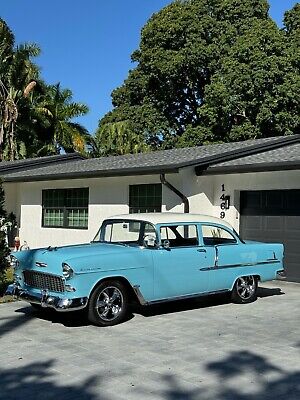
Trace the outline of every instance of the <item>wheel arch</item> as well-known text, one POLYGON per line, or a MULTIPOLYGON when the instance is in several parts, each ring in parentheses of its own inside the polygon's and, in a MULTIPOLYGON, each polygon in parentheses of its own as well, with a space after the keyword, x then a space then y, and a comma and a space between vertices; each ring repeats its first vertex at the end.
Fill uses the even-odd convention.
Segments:
POLYGON ((247 273, 249 274, 241 275, 237 276, 234 280, 230 290, 232 291, 233 290, 237 280, 238 279, 241 277, 248 276, 252 276, 256 278, 258 283, 259 282, 261 281, 261 278, 259 274, 257 273, 247 273))
POLYGON ((89 298, 90 299, 93 293, 101 283, 108 281, 116 281, 121 283, 126 287, 129 296, 130 302, 135 303, 141 304, 141 303, 134 289, 134 288, 128 280, 123 276, 108 276, 101 279, 97 282, 94 285, 90 293, 89 298))

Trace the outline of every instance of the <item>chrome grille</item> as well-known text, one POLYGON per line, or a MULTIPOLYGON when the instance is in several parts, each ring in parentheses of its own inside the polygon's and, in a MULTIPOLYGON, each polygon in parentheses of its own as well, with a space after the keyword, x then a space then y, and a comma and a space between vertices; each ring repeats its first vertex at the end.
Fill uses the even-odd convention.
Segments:
POLYGON ((47 289, 51 291, 58 292, 63 292, 65 291, 65 287, 63 278, 55 275, 40 272, 28 270, 23 271, 23 272, 25 284, 32 287, 43 289, 47 289))

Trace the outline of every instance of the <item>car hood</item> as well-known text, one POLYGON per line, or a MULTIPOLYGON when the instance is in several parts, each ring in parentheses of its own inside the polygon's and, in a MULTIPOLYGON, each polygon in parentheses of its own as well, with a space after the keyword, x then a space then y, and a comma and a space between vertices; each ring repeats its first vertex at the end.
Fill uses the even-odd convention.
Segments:
POLYGON ((101 258, 111 254, 123 256, 126 253, 135 251, 135 248, 118 244, 109 244, 93 242, 91 243, 59 247, 52 247, 14 252, 11 254, 18 259, 22 269, 34 269, 43 272, 49 272, 61 275, 62 271, 62 263, 64 262, 70 265, 75 271, 86 263, 92 268, 94 268, 101 263, 101 258))

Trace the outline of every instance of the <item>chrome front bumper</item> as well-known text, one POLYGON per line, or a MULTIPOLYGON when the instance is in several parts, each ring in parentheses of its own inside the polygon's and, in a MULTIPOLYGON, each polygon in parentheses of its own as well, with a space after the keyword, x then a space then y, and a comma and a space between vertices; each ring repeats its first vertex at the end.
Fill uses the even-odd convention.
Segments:
POLYGON ((75 311, 80 310, 86 307, 88 302, 88 298, 84 297, 71 299, 60 297, 50 295, 47 290, 41 290, 41 294, 32 294, 16 285, 17 284, 13 284, 8 286, 5 295, 12 295, 21 300, 28 301, 26 302, 37 304, 45 308, 51 308, 55 310, 60 312, 75 311))

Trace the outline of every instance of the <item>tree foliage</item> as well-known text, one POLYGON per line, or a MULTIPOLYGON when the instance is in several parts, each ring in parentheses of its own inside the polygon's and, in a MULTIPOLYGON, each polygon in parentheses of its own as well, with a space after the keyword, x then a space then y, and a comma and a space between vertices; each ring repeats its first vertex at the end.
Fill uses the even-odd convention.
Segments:
POLYGON ((82 153, 86 153, 86 146, 90 141, 90 136, 84 127, 77 123, 73 122, 74 118, 86 114, 89 110, 84 104, 72 102, 72 92, 67 89, 61 89, 60 84, 54 85, 47 85, 42 79, 38 68, 33 59, 40 54, 40 48, 35 44, 24 43, 16 47, 14 35, 5 22, 0 18, 0 159, 12 160, 29 157, 56 154, 63 150, 67 152, 78 151, 82 153))
MULTIPOLYGON (((285 14, 284 29, 280 29, 269 16, 269 6, 267 0, 177 0, 151 17, 142 30, 139 49, 132 54, 132 60, 135 64, 124 83, 112 93, 113 110, 99 122, 98 137, 99 145, 105 147, 105 137, 99 133, 105 131, 107 124, 126 123, 142 143, 151 144, 155 147, 164 147, 200 145, 205 143, 235 141, 246 139, 299 133, 300 121, 299 40, 300 8, 299 4, 285 14)), ((123 152, 131 147, 122 148, 123 152)))

